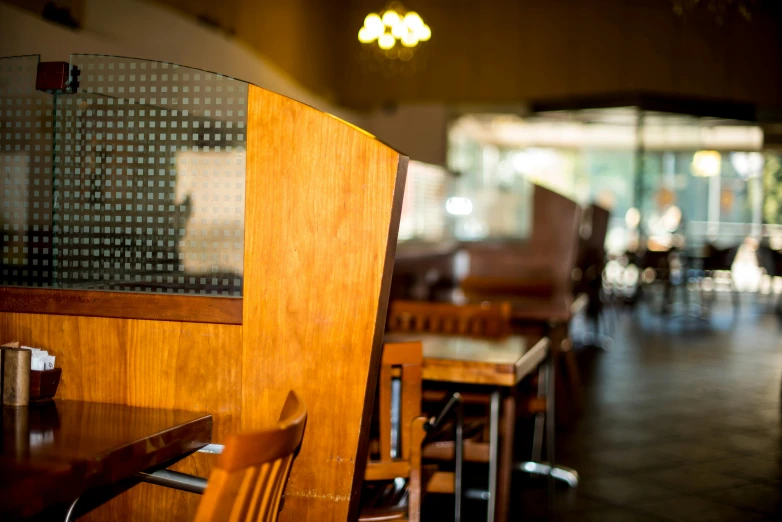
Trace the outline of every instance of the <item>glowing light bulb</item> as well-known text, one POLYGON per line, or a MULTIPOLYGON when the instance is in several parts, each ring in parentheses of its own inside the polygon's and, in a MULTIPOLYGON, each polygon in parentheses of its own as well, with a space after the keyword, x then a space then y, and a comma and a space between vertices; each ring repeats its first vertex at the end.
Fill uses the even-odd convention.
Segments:
POLYGON ((391 34, 396 38, 401 40, 410 33, 407 28, 403 23, 398 23, 392 27, 391 34))
POLYGON ((379 38, 385 31, 385 26, 382 25, 378 27, 375 27, 372 33, 373 38, 379 38))
POLYGON ((403 46, 408 47, 415 47, 418 43, 418 39, 414 33, 408 32, 401 38, 401 42, 403 46))
POLYGON ((364 26, 371 32, 369 33, 376 37, 383 33, 384 28, 382 19, 378 14, 372 13, 366 16, 364 22, 364 26))
MULTIPOLYGON (((363 26, 358 32, 358 40, 363 44, 368 44, 376 41, 379 48, 386 51, 393 49, 398 41, 407 49, 414 47, 420 42, 429 40, 431 36, 431 31, 418 13, 412 11, 404 13, 404 9, 392 7, 380 13, 370 13, 365 17, 363 26)), ((399 51, 395 50, 390 53, 385 53, 387 57, 396 58, 399 51)), ((413 53, 408 50, 405 55, 413 53)))
POLYGON ((411 11, 406 14, 404 18, 404 24, 409 28, 414 31, 418 28, 423 27, 424 24, 422 18, 415 12, 411 11))
POLYGON ((431 37, 431 30, 429 26, 424 23, 421 27, 414 29, 414 33, 419 41, 428 41, 431 37))
POLYGON ((362 43, 370 43, 376 38, 367 27, 362 27, 358 33, 358 40, 362 43))
POLYGON ((394 27, 395 25, 399 24, 400 20, 400 16, 397 12, 392 10, 388 10, 383 14, 382 21, 387 27, 394 27))
POLYGON ((387 33, 383 33, 378 40, 378 46, 384 50, 388 50, 394 47, 396 40, 392 34, 387 33))

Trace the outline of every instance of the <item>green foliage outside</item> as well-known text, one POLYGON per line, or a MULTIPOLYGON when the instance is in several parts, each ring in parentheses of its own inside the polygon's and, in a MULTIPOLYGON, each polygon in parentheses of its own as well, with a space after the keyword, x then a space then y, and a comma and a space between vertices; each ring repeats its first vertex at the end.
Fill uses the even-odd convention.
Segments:
POLYGON ((782 224, 782 162, 779 155, 773 154, 767 154, 765 159, 763 175, 764 193, 763 219, 765 224, 782 224))

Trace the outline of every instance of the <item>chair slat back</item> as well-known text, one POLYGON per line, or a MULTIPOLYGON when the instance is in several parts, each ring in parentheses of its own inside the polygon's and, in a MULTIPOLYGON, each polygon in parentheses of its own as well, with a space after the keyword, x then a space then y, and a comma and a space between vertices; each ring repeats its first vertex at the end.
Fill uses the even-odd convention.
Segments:
POLYGON ((237 522, 272 522, 277 520, 284 491, 296 451, 302 442, 307 414, 306 409, 292 390, 286 399, 277 427, 263 431, 232 435, 227 438, 224 451, 220 456, 212 473, 196 516, 196 522, 216 522, 220 521, 237 522))
POLYGON ((385 343, 383 351, 379 383, 379 428, 380 462, 392 462, 392 426, 393 380, 399 379, 401 386, 399 406, 400 410, 398 426, 399 448, 397 460, 409 460, 411 448, 411 434, 410 427, 413 420, 421 415, 422 366, 423 362, 422 347, 421 342, 406 342, 402 343, 385 343))
POLYGON ((444 334, 480 337, 502 337, 510 334, 511 305, 507 302, 498 302, 460 305, 448 303, 439 303, 408 301, 392 301, 389 307, 387 326, 388 331, 399 332, 444 334))

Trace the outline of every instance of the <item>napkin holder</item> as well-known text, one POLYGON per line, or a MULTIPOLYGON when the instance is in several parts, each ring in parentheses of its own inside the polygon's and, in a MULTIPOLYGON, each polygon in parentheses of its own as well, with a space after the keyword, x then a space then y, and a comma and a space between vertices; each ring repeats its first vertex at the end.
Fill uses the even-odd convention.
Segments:
POLYGON ((36 403, 44 402, 52 399, 55 395, 60 381, 62 368, 55 368, 53 369, 40 371, 32 370, 30 377, 30 403, 36 403))

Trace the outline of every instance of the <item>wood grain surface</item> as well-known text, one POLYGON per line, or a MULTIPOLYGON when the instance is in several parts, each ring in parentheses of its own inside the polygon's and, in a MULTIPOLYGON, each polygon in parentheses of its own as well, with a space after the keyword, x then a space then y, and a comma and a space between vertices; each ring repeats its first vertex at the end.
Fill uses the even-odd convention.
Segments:
POLYGON ((296 390, 309 411, 307 429, 299 456, 293 465, 280 520, 328 522, 356 517, 358 506, 358 490, 366 461, 369 423, 380 359, 382 337, 407 159, 363 132, 317 110, 250 85, 248 122, 244 278, 242 429, 252 429, 274 420, 277 408, 289 390, 296 390))
POLYGON ((122 405, 91 402, 55 400, 30 408, 3 407, 3 444, 0 448, 0 517, 4 520, 36 515, 49 506, 69 503, 91 489, 110 485, 151 467, 171 461, 198 449, 211 441, 212 417, 205 414, 164 409, 136 408, 122 405))
MULTIPOLYGON (((242 326, 30 314, 0 313, 0 339, 21 341, 24 345, 44 348, 57 357, 56 363, 63 371, 56 398, 181 410, 209 412, 214 420, 213 440, 218 443, 228 434, 238 430, 241 413, 242 326)), ((146 484, 140 484, 85 516, 82 520, 137 520, 158 521, 193 520, 201 496, 146 484)), ((212 455, 194 454, 176 464, 172 469, 206 477, 210 473, 214 459, 212 455)))
POLYGON ((226 441, 224 450, 218 459, 199 507, 195 522, 252 521, 276 522, 295 453, 303 438, 307 416, 306 408, 292 390, 288 395, 277 424, 264 430, 230 435, 226 441))
MULTIPOLYGON (((293 466, 280 519, 284 521, 343 521, 358 516, 358 495, 367 456, 369 423, 373 403, 408 159, 360 130, 325 113, 251 85, 249 92, 245 221, 244 300, 220 299, 220 303, 243 307, 240 321, 234 308, 217 310, 218 316, 205 314, 198 298, 123 293, 115 298, 104 292, 69 292, 81 298, 89 294, 88 307, 78 299, 63 307, 62 296, 25 288, 23 296, 0 308, 0 342, 15 340, 53 353, 63 371, 58 398, 209 412, 214 418, 214 441, 219 444, 228 432, 262 429, 274 424, 288 390, 296 390, 309 412, 303 444, 293 466), (164 307, 178 303, 175 313, 164 307)), ((142 483, 85 516, 83 520, 191 521, 195 515, 200 496, 142 483)), ((208 477, 214 457, 198 453, 179 462, 173 469, 208 477)), ((209 297, 208 307, 219 301, 209 297)))
POLYGON ((70 290, 12 287, 0 287, 0 312, 38 313, 60 315, 104 317, 166 321, 180 321, 227 324, 242 324, 242 299, 191 295, 177 295, 145 293, 70 290))
POLYGON ((388 333, 385 337, 385 343, 397 343, 418 341, 422 342, 424 359, 423 378, 428 381, 450 382, 460 384, 470 384, 512 387, 517 384, 540 364, 547 356, 550 344, 548 339, 540 336, 512 336, 500 339, 486 339, 444 335, 397 333, 388 333))

